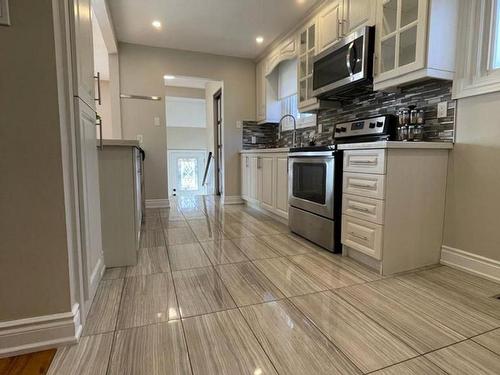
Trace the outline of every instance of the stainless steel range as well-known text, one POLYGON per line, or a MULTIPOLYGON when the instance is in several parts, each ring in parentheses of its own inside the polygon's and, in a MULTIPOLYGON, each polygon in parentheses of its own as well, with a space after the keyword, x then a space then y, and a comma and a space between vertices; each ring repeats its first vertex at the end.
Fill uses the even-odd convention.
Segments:
POLYGON ((342 153, 337 151, 334 145, 328 146, 300 148, 291 149, 289 155, 289 226, 292 231, 331 251, 337 252, 341 250, 339 230, 334 227, 340 226, 341 212, 340 207, 341 203, 342 165, 342 153))
POLYGON ((353 121, 336 125, 332 145, 297 148, 292 148, 289 153, 289 226, 291 231, 333 252, 341 252, 341 227, 342 175, 343 153, 335 148, 337 143, 353 143, 390 140, 394 135, 396 125, 394 116, 385 115, 377 117, 353 121))

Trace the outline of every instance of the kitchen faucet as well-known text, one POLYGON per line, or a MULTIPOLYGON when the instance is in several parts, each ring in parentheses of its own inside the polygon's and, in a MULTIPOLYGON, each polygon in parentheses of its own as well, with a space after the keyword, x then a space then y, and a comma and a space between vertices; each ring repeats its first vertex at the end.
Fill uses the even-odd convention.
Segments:
POLYGON ((281 138, 281 134, 282 122, 284 118, 291 117, 293 120, 293 124, 294 124, 293 128, 292 139, 292 147, 296 147, 296 119, 293 115, 289 114, 284 114, 279 121, 278 128, 278 142, 281 138))

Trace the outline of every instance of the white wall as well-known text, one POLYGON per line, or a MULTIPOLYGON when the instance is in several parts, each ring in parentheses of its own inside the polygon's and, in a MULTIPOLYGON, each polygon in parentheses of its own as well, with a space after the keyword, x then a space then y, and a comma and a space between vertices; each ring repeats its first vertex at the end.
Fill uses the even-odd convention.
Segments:
MULTIPOLYGON (((207 128, 191 128, 171 127, 167 124, 167 150, 178 149, 208 149, 208 135, 207 128)), ((165 90, 165 95, 169 96, 200 99, 205 99, 205 89, 200 89, 179 87, 167 86, 165 90)))
MULTIPOLYGON (((255 119, 255 64, 252 60, 161 48, 119 43, 121 92, 135 94, 164 96, 164 82, 163 77, 166 73, 179 76, 201 77, 217 81, 223 81, 224 91, 224 145, 225 193, 229 196, 240 196, 239 152, 242 146, 242 129, 236 128, 236 120, 255 119)), ((159 102, 123 99, 121 103, 122 109, 122 123, 123 137, 135 139, 137 134, 143 134, 146 157, 145 163, 146 199, 167 199, 167 169, 164 151, 166 147, 166 135, 164 101, 159 102), (152 120, 156 116, 160 117, 162 126, 155 127, 152 120)))
POLYGON ((456 144, 450 154, 447 185, 445 223, 444 234, 444 245, 452 247, 492 259, 500 261, 500 143, 500 121, 497 115, 500 102, 500 92, 457 100, 456 144))
POLYGON ((64 177, 64 149, 62 129, 66 124, 60 119, 52 6, 52 1, 15 0, 9 2, 12 26, 0 28, 0 45, 2 50, 0 64, 0 147, 2 156, 0 160, 1 187, 0 204, 0 322, 67 312, 71 310, 71 297, 69 267, 68 230, 66 216, 64 177))

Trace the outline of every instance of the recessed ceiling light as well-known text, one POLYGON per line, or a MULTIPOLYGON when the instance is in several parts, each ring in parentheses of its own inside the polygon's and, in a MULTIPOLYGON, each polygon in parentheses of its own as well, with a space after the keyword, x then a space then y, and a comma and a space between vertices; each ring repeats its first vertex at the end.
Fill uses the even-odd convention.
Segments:
POLYGON ((175 79, 175 76, 171 75, 164 75, 164 79, 169 80, 171 80, 175 79))
POLYGON ((162 25, 160 21, 156 20, 152 22, 152 26, 156 28, 156 29, 160 29, 162 25))
POLYGON ((262 44, 264 40, 264 39, 262 36, 258 36, 256 39, 256 41, 258 44, 262 44))

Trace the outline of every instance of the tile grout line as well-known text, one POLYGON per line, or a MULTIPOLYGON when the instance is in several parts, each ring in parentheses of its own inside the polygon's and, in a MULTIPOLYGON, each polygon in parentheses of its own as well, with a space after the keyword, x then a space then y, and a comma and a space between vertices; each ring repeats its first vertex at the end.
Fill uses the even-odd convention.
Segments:
MULTIPOLYGON (((191 356, 189 350, 184 324, 182 320, 180 307, 179 300, 177 292, 176 284, 173 275, 173 271, 172 264, 170 260, 170 256, 167 247, 167 257, 172 275, 171 273, 173 287, 176 300, 177 309, 179 314, 179 318, 183 334, 184 342, 185 345, 189 363, 191 374, 194 374, 193 367, 191 360, 191 356)), ((163 231, 163 236, 165 244, 168 245, 167 242, 167 237, 166 239, 165 234, 163 231)), ((161 219, 161 220, 163 224, 163 219, 161 219)), ((182 216, 183 215, 184 218, 184 216, 181 211, 182 216)))
MULTIPOLYGON (((275 364, 270 356, 270 355, 265 349, 252 328, 245 316, 241 311, 241 307, 237 307, 239 313, 242 317, 246 325, 261 348, 263 352, 266 356, 276 372, 276 374, 280 374, 275 364)), ((244 306, 247 307, 249 306, 244 306)))
POLYGON ((118 323, 118 319, 121 314, 121 310, 123 298, 124 291, 125 287, 126 279, 122 279, 123 281, 118 311, 116 318, 115 324, 114 326, 113 337, 107 364, 106 375, 110 374, 111 368, 112 357, 113 357, 115 346, 118 331, 117 329, 118 323))
MULTIPOLYGON (((289 301, 307 320, 311 322, 318 331, 341 352, 348 358, 346 354, 341 350, 324 334, 320 328, 299 309, 291 299, 303 296, 320 293, 324 293, 328 291, 332 292, 365 317, 370 321, 374 322, 386 332, 397 339, 402 342, 418 354, 416 357, 408 358, 403 361, 392 364, 383 368, 382 369, 406 362, 416 358, 423 357, 435 366, 439 368, 435 363, 425 357, 426 355, 445 348, 459 344, 463 342, 470 341, 480 346, 497 355, 500 355, 474 340, 477 337, 498 329, 498 326, 487 331, 479 333, 473 336, 467 337, 454 330, 446 325, 443 325, 454 332, 458 333, 461 336, 465 337, 464 339, 421 354, 399 337, 394 334, 377 322, 376 322, 362 311, 337 293, 335 291, 358 285, 366 285, 373 289, 372 283, 373 284, 383 279, 371 280, 364 280, 364 282, 345 286, 338 288, 330 288, 323 291, 316 291, 300 295, 287 297, 285 294, 283 299, 279 299, 272 301, 266 301, 254 304, 239 306, 236 303, 232 294, 227 288, 218 271, 217 267, 223 266, 225 264, 214 264, 210 258, 208 259, 212 265, 211 267, 218 276, 223 286, 227 291, 234 303, 236 307, 192 316, 184 318, 180 317, 181 324, 183 329, 183 333, 190 363, 192 371, 192 365, 184 327, 182 322, 184 319, 213 314, 219 312, 228 311, 238 309, 241 315, 241 310, 246 307, 264 304, 284 300, 289 301)), ((255 266, 254 262, 262 259, 250 259, 249 257, 248 261, 237 262, 233 263, 226 263, 230 264, 246 263, 250 262, 263 276, 265 278, 281 292, 283 291, 275 285, 272 281, 267 278, 258 267, 255 266)), ((207 241, 200 241, 196 235, 191 224, 182 211, 180 211, 181 214, 188 226, 195 236, 196 242, 201 246, 204 253, 207 254, 201 243, 207 241)), ((290 259, 290 256, 278 256, 273 258, 261 258, 265 259, 286 258, 304 272, 310 275, 304 268, 290 259)), ((110 359, 114 349, 116 335, 119 330, 116 329, 118 319, 117 315, 117 320, 115 324, 115 328, 112 346, 110 353, 110 359)), ((354 275, 358 274, 345 267, 341 264, 331 261, 334 264, 345 271, 354 275)), ((174 286, 174 292, 176 296, 177 304, 180 313, 179 302, 175 282, 173 282, 174 286)), ((167 255, 173 280, 173 274, 174 270, 172 268, 170 257, 167 251, 167 255)), ((124 280, 124 284, 122 288, 122 293, 120 299, 120 304, 121 306, 125 282, 127 278, 126 276, 122 278, 124 280)), ((234 243, 233 238, 227 238, 246 256, 239 246, 234 243)), ((391 275, 388 279, 392 278, 400 280, 399 275, 391 275)), ((166 233, 164 230, 162 236, 166 245, 166 233)), ((250 328, 251 332, 260 344, 260 343, 256 337, 255 332, 250 328)), ((207 210, 202 210, 198 207, 202 211, 207 213, 206 217, 210 220, 207 210)), ((161 222, 165 219, 158 213, 161 222)), ((111 362, 108 358, 108 369, 111 362)), ((254 236, 258 241, 260 236, 254 236)), ((198 267, 195 269, 204 268, 209 268, 207 267, 198 267)), ((268 353, 262 348, 267 357, 268 353)), ((410 272, 410 274, 415 274, 418 272, 410 272)), ((245 238, 245 236, 241 237, 234 237, 237 238, 245 238)), ((167 272, 156 272, 159 273, 169 273, 167 272)), ((399 304, 399 302, 390 298, 394 301, 399 304)), ((326 257, 325 260, 331 262, 326 257)), ((245 318, 246 325, 249 326, 247 322, 245 318)), ((214 229, 218 227, 214 225, 214 229)), ((440 285, 435 283, 430 280, 434 284, 440 285)), ((225 234, 223 230, 220 231, 225 234)), ((135 328, 136 327, 132 327, 128 329, 135 328)), ((373 371, 379 371, 380 369, 373 371)), ((296 242, 300 244, 297 240, 296 242)), ((169 246, 167 245, 167 250, 169 246)), ((190 270, 187 269, 183 271, 190 270)))
MULTIPOLYGON (((245 317, 242 313, 234 298, 226 286, 224 282, 217 271, 217 270, 210 258, 209 257, 209 261, 212 263, 212 267, 217 276, 220 280, 222 285, 226 290, 229 295, 235 306, 235 308, 233 309, 227 309, 222 311, 237 310, 238 312, 245 322, 245 323, 264 353, 275 370, 278 375, 279 373, 274 363, 271 359, 268 353, 267 353, 258 339, 255 334, 245 317)), ((206 253, 204 249, 200 242, 200 245, 205 253, 206 253)), ((216 313, 218 312, 213 312, 209 314, 212 314, 216 313)), ((235 243, 234 245, 239 249, 236 245, 235 243)), ((186 341, 186 347, 187 345, 187 339, 186 341)), ((182 323, 182 318, 181 321, 182 323)))
MULTIPOLYGON (((426 311, 424 309, 419 313, 427 318, 427 319, 435 324, 443 326, 460 336, 465 337, 467 340, 469 337, 463 333, 459 332, 455 329, 449 326, 449 324, 440 321, 433 317, 426 311)), ((383 297, 388 299, 393 302, 407 309, 412 309, 411 305, 404 301, 401 302, 394 297, 392 297, 383 292, 379 290, 375 287, 368 285, 371 290, 379 294, 383 297)), ((411 288, 405 285, 403 286, 411 291, 411 288)), ((396 280, 401 281, 395 277, 390 277, 396 280)), ((448 302, 444 304, 448 307, 448 302)), ((387 280, 388 278, 382 280, 387 280)), ((419 293, 421 296, 423 294, 419 293)))

